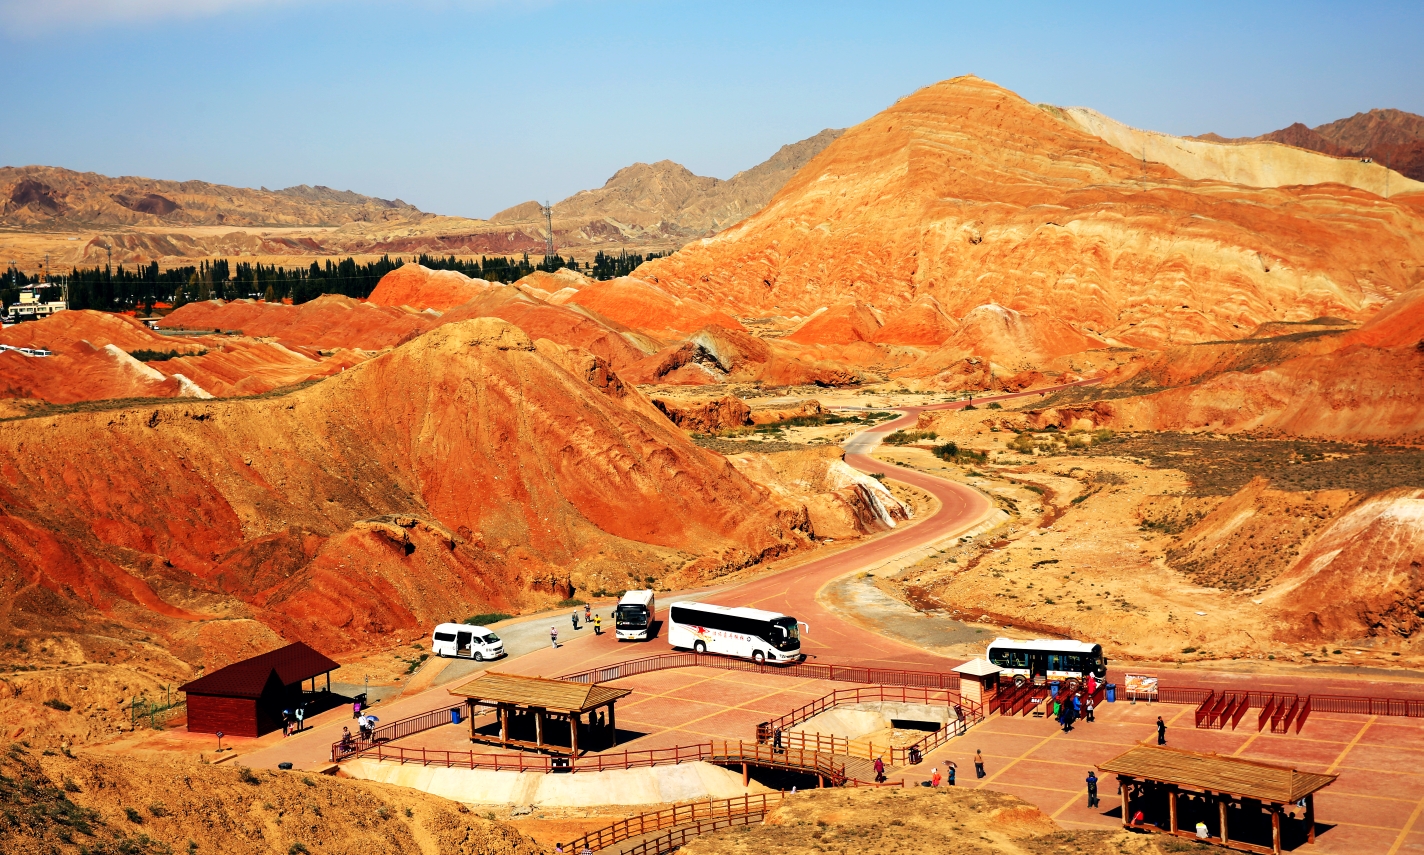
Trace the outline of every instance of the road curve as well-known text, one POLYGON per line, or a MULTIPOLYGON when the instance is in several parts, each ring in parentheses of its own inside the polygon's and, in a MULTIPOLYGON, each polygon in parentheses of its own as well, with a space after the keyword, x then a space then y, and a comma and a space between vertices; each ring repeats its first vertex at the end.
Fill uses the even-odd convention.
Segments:
MULTIPOLYGON (((876 566, 918 548, 977 526, 992 510, 992 503, 981 493, 966 485, 876 460, 870 456, 886 434, 915 425, 920 412, 960 409, 969 401, 893 409, 905 413, 899 418, 857 433, 845 442, 846 462, 862 472, 879 474, 929 493, 941 503, 937 512, 872 540, 742 584, 716 590, 704 599, 722 605, 754 607, 793 615, 810 626, 801 646, 811 662, 819 658, 840 663, 903 668, 945 668, 948 659, 887 637, 843 618, 822 606, 815 595, 824 585, 839 577, 876 566)), ((666 651, 666 640, 660 639, 649 645, 621 646, 606 636, 578 646, 579 668, 666 651)), ((977 402, 986 403, 1038 396, 1063 388, 1097 382, 1090 380, 1030 391, 978 398, 977 402)), ((576 670, 572 649, 559 658, 561 674, 576 670)))

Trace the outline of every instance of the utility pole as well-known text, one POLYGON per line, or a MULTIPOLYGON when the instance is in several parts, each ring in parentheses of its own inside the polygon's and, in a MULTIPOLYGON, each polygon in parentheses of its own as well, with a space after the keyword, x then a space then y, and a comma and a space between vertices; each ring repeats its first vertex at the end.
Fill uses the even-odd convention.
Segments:
POLYGON ((546 201, 541 207, 541 213, 545 217, 547 230, 546 239, 546 259, 553 256, 555 251, 554 234, 552 224, 552 206, 546 201))

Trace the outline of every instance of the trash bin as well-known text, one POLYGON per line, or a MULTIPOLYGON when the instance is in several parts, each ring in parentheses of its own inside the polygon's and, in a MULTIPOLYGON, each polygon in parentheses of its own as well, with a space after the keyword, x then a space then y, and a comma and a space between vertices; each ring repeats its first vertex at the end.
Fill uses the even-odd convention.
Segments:
POLYGON ((1059 692, 1060 682, 1056 680, 1054 680, 1049 683, 1051 695, 1056 698, 1059 692))
POLYGON ((1115 702, 1115 695, 1116 685, 1113 683, 1105 683, 1105 694, 1107 702, 1115 702))
POLYGON ((457 725, 461 723, 461 710, 457 707, 450 709, 451 723, 457 725))

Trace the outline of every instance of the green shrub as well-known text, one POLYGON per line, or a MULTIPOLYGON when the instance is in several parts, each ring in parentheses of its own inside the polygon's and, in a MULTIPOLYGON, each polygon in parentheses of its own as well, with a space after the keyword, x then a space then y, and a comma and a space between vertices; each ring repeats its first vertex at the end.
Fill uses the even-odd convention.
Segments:
POLYGON ((510 619, 512 615, 504 613, 481 613, 465 619, 464 624, 471 625, 484 626, 510 619))
POLYGON ((558 604, 559 607, 569 607, 585 605, 586 604, 584 600, 575 597, 572 597, 561 600, 558 604))
POLYGON ((143 349, 138 349, 129 352, 130 356, 142 362, 148 362, 165 361, 186 356, 201 356, 206 354, 206 349, 191 353, 174 350, 163 351, 143 349))
POLYGON ((907 431, 901 430, 890 434, 884 439, 885 443, 898 446, 912 444, 917 442, 938 439, 938 434, 933 431, 907 431))
POLYGON ((995 410, 999 410, 1003 409, 1001 402, 992 402, 987 405, 987 409, 995 410))
POLYGON ((125 807, 123 809, 129 821, 136 824, 142 824, 144 820, 142 814, 137 810, 131 807, 125 807))

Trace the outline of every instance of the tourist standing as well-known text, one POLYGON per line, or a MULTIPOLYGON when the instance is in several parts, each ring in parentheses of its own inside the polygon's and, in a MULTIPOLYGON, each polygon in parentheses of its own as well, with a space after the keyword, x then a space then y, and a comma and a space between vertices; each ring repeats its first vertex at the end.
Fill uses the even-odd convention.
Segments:
POLYGON ((1084 702, 1085 721, 1090 722, 1088 723, 1094 722, 1094 702, 1093 697, 1090 693, 1086 698, 1084 702))
POLYGON ((942 781, 942 777, 940 772, 938 766, 934 766, 931 778, 931 786, 935 788, 939 787, 942 781))
POLYGON ((596 635, 601 635, 601 616, 595 615, 593 619, 594 630, 596 635))
POLYGON ((1088 808, 1095 808, 1099 806, 1098 787, 1098 779, 1093 770, 1090 770, 1086 779, 1088 803, 1088 808))
POLYGON ((1166 736, 1167 726, 1160 715, 1158 716, 1156 724, 1158 733, 1157 738, 1157 745, 1166 745, 1166 736))
POLYGON ((875 775, 875 783, 882 783, 886 782, 885 767, 882 757, 877 757, 873 764, 875 775))
POLYGON ((557 627, 551 627, 550 636, 553 649, 558 649, 558 634, 557 627))
POLYGON ((946 771, 946 778, 948 786, 956 786, 957 763, 950 759, 946 759, 945 763, 946 771))
POLYGON ((571 619, 573 630, 576 631, 579 629, 579 614, 576 609, 571 615, 571 619))
POLYGON ((974 760, 974 764, 976 773, 976 778, 981 779, 986 776, 983 757, 981 751, 976 749, 974 760))

